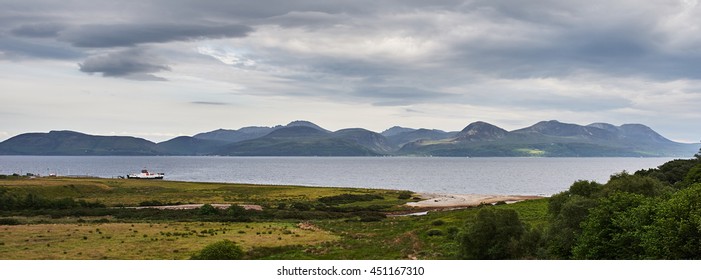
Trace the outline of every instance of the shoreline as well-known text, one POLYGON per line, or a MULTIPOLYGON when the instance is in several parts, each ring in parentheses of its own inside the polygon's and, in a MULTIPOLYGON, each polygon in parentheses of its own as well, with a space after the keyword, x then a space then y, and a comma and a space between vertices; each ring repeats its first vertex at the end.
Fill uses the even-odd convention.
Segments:
POLYGON ((415 202, 410 202, 406 203, 407 206, 419 208, 447 208, 470 207, 478 206, 482 204, 492 204, 502 201, 506 203, 513 203, 528 200, 545 198, 545 196, 525 195, 499 195, 477 194, 449 194, 427 193, 417 193, 423 200, 415 202))

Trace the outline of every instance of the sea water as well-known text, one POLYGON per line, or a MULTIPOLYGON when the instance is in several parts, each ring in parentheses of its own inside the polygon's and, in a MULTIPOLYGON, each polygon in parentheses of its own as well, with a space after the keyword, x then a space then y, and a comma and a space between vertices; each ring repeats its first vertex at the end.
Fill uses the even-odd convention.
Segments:
POLYGON ((417 192, 442 193, 550 195, 566 190, 577 180, 589 180, 605 183, 612 174, 626 171, 631 173, 637 170, 656 167, 672 158, 462 158, 440 157, 220 157, 108 156, 0 156, 0 174, 23 174, 30 173, 42 175, 55 174, 60 176, 79 175, 114 178, 131 173, 136 173, 145 168, 152 172, 164 172, 166 180, 188 181, 344 187, 353 187, 409 190, 417 192))

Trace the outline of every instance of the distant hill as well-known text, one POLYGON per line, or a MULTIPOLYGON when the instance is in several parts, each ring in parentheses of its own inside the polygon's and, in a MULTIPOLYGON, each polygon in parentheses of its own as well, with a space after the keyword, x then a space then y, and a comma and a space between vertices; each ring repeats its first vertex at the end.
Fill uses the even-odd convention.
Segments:
POLYGON ((202 139, 186 136, 180 136, 157 144, 156 147, 161 154, 168 155, 212 155, 217 150, 229 143, 223 141, 202 139))
POLYGON ((403 146, 408 143, 414 142, 422 140, 436 140, 445 139, 453 137, 458 133, 454 132, 446 132, 441 130, 433 129, 423 129, 408 129, 400 131, 387 135, 384 134, 388 140, 391 145, 401 148, 403 146))
POLYGON ((396 126, 379 133, 360 128, 349 128, 331 132, 309 121, 294 121, 284 126, 264 127, 246 127, 236 130, 219 129, 194 135, 177 137, 157 144, 143 139, 126 136, 96 136, 70 131, 53 131, 46 133, 29 133, 18 135, 0 143, 0 154, 5 155, 208 155, 241 156, 419 156, 494 157, 500 156, 577 157, 692 157, 701 145, 678 143, 668 139, 643 124, 626 124, 619 126, 603 123, 595 123, 584 126, 551 120, 539 122, 531 126, 510 131, 488 123, 479 121, 471 123, 459 132, 448 132, 432 129, 415 129, 396 126))
POLYGON ((325 132, 331 132, 309 121, 298 120, 289 123, 284 127, 307 127, 312 128, 325 132))
POLYGON ((220 129, 208 132, 200 133, 193 136, 193 138, 208 140, 220 141, 225 142, 232 143, 258 138, 263 136, 273 131, 276 128, 266 127, 245 127, 238 130, 234 130, 220 129))
POLYGON ((509 136, 509 132, 503 129, 485 122, 478 121, 470 124, 461 131, 456 135, 455 141, 466 141, 471 142, 490 141, 498 141, 508 137, 509 136))
POLYGON ((335 132, 330 135, 334 138, 352 142, 379 154, 388 154, 393 152, 398 149, 390 143, 387 138, 380 134, 367 130, 359 128, 352 128, 350 129, 343 129, 335 132))
POLYGON ((406 133, 416 131, 416 129, 411 128, 407 128, 398 126, 394 126, 380 133, 382 135, 386 137, 391 137, 402 133, 406 133))
POLYGON ((219 155, 240 156, 376 156, 381 154, 364 147, 353 140, 334 137, 334 134, 320 128, 318 130, 315 126, 303 125, 293 125, 280 128, 260 138, 240 142, 227 145, 215 153, 219 155))
POLYGON ((602 123, 598 123, 584 126, 553 121, 543 121, 528 127, 516 130, 510 132, 490 124, 482 122, 476 122, 469 125, 452 139, 444 139, 440 141, 418 141, 404 146, 398 153, 403 154, 415 154, 437 156, 540 156, 563 157, 604 157, 608 156, 619 157, 646 157, 673 156, 688 157, 694 154, 700 147, 696 144, 676 143, 661 136, 648 127, 640 124, 629 124, 618 126, 602 123))
POLYGON ((96 136, 70 131, 51 131, 48 133, 29 133, 18 135, 0 143, 0 154, 11 155, 156 155, 161 154, 155 143, 139 138, 124 136, 96 136))

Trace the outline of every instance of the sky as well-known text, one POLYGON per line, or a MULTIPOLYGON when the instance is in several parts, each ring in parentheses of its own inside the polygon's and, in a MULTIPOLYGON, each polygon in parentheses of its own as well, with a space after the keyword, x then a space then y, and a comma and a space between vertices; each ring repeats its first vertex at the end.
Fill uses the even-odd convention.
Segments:
POLYGON ((392 126, 459 131, 473 121, 485 121, 511 131, 545 119, 584 125, 596 122, 646 124, 669 139, 684 142, 701 141, 701 8, 697 0, 641 1, 478 0, 474 1, 442 0, 301 0, 237 0, 215 1, 158 0, 120 1, 80 0, 50 1, 0 0, 0 141, 22 133, 71 130, 98 135, 131 135, 157 142, 221 128, 236 129, 247 126, 273 126, 297 120, 309 120, 329 130, 358 127, 380 132, 392 126))

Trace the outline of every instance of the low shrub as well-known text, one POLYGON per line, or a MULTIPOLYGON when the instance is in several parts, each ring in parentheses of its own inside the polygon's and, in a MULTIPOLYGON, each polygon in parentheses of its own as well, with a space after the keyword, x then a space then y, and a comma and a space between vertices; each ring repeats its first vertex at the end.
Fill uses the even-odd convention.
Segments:
POLYGON ((191 260, 238 260, 242 258, 244 254, 243 250, 236 244, 232 241, 228 240, 223 240, 218 242, 213 243, 207 246, 197 253, 191 256, 191 260))
POLYGON ((160 201, 156 200, 149 200, 147 201, 143 201, 139 203, 139 206, 161 206, 166 205, 166 204, 160 201))
POLYGON ((398 199, 408 199, 412 198, 412 192, 411 192, 405 191, 407 192, 402 192, 398 195, 398 199))
POLYGON ((427 231, 426 234, 431 237, 436 236, 442 236, 443 234, 443 232, 441 230, 437 229, 431 229, 427 231))
POLYGON ((201 215, 216 215, 219 213, 218 209, 213 206, 210 204, 205 204, 198 209, 198 213, 201 215))
POLYGON ((373 194, 343 194, 339 195, 319 198, 318 201, 327 204, 331 205, 344 204, 356 202, 377 200, 382 200, 385 198, 381 196, 373 194))
POLYGON ((0 218, 0 225, 20 225, 21 223, 19 220, 11 218, 0 218))

